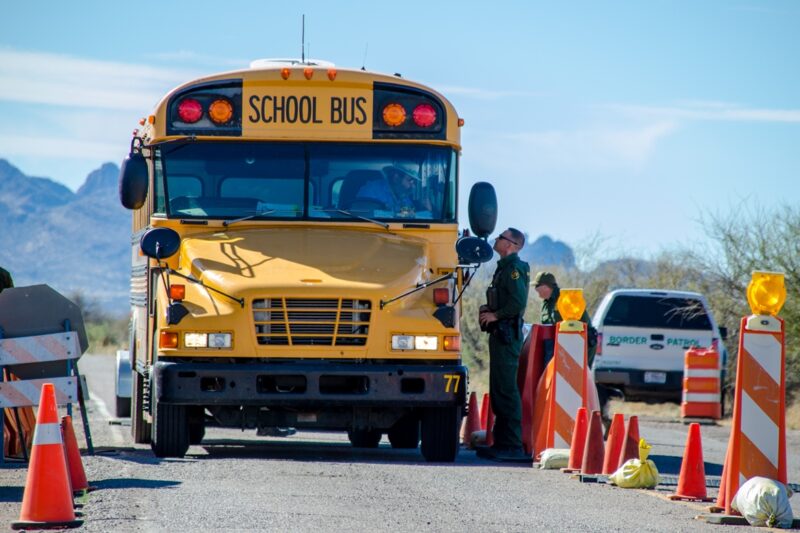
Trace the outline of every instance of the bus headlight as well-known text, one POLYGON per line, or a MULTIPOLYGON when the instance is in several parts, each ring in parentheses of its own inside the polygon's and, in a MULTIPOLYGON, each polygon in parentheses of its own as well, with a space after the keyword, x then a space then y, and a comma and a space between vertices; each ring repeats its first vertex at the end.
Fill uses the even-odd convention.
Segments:
POLYGON ((208 341, 208 335, 205 333, 200 333, 193 332, 189 333, 184 333, 184 346, 190 348, 207 347, 208 341))
POLYGON ((229 333, 213 333, 208 335, 208 347, 215 348, 230 348, 232 343, 232 335, 229 333))
POLYGON ((392 335, 392 350, 410 350, 414 349, 414 336, 408 335, 392 335))
POLYGON ((435 336, 416 336, 415 341, 415 349, 420 350, 437 350, 438 346, 438 338, 435 336))
POLYGON ((210 333, 188 332, 184 334, 184 346, 188 348, 230 348, 232 344, 232 334, 228 333, 210 333))
POLYGON ((420 350, 433 351, 438 349, 438 336, 410 335, 392 335, 392 350, 420 350))

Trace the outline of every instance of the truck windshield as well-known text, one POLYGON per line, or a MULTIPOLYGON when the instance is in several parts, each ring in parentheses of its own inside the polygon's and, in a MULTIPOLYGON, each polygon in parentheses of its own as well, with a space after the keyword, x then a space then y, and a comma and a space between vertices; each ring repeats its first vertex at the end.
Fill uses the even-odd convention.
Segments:
POLYGON ((165 145, 155 151, 156 211, 172 217, 207 219, 237 219, 241 218, 295 220, 361 220, 365 217, 383 221, 411 221, 451 223, 456 221, 456 151, 450 147, 414 145, 310 143, 213 142, 192 142, 175 146, 165 145))
POLYGON ((610 326, 621 325, 633 327, 668 329, 701 330, 711 330, 712 326, 704 305, 698 299, 669 297, 661 298, 617 295, 605 317, 604 325, 610 326))

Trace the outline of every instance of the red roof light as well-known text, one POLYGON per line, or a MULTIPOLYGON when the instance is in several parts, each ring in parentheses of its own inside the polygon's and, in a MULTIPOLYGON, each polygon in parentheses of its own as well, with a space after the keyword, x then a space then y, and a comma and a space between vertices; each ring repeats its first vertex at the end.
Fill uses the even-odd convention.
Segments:
POLYGON ((437 114, 435 109, 432 105, 425 103, 416 106, 412 114, 412 118, 415 124, 420 127, 430 127, 436 122, 437 114))
POLYGON ((202 106, 199 101, 193 98, 185 98, 178 104, 178 116, 180 120, 186 123, 194 123, 198 121, 202 118, 203 112, 202 106))

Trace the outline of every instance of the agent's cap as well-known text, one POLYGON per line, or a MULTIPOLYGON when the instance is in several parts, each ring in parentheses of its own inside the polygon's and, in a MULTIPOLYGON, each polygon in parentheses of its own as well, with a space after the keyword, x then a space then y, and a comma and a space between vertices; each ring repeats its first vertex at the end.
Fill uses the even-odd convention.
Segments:
POLYGON ((390 165, 383 168, 383 171, 385 175, 391 178, 394 174, 405 177, 409 177, 414 180, 421 181, 418 175, 415 173, 398 165, 390 165))
POLYGON ((546 285, 554 289, 556 285, 556 279, 554 275, 550 272, 543 271, 536 274, 533 285, 537 287, 541 285, 546 285))

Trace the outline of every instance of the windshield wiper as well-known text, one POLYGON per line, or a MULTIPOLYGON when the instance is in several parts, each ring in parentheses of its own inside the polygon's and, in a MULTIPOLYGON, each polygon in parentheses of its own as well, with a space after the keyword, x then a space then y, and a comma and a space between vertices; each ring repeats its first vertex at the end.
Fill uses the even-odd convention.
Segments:
POLYGON ((369 218, 361 215, 355 214, 349 211, 341 209, 336 209, 335 211, 348 216, 379 225, 380 226, 389 231, 389 224, 384 222, 369 218))
POLYGON ((171 154, 187 145, 196 141, 197 139, 195 135, 190 135, 188 136, 178 137, 154 144, 147 147, 157 147, 162 148, 163 155, 171 154))
POLYGON ((257 212, 237 219, 231 220, 227 220, 222 223, 225 228, 235 223, 251 219, 273 213, 278 210, 274 209, 269 209, 269 210, 257 212))

